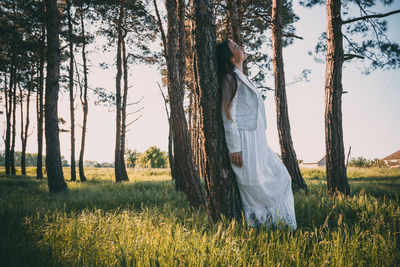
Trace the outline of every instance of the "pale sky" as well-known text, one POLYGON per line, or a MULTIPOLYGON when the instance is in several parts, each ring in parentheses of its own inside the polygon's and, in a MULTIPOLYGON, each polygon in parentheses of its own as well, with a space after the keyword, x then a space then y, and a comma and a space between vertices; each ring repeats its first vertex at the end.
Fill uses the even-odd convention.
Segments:
MULTIPOLYGON (((345 63, 343 70, 343 87, 348 93, 343 95, 343 118, 344 140, 346 155, 351 144, 351 157, 363 156, 367 158, 382 158, 400 149, 400 71, 376 71, 367 76, 361 74, 357 66, 362 66, 362 62, 357 59, 350 63, 345 63)), ((307 52, 313 49, 320 35, 326 28, 325 7, 318 6, 308 10, 294 3, 295 13, 301 18, 295 25, 297 35, 302 36, 305 40, 295 40, 294 44, 283 51, 286 79, 288 84, 305 69, 311 69, 310 82, 300 82, 287 87, 288 106, 292 137, 297 157, 307 162, 317 161, 324 156, 325 150, 324 123, 324 88, 325 64, 316 63, 307 52)), ((127 134, 127 148, 144 152, 148 147, 156 145, 166 152, 168 145, 168 124, 162 97, 158 88, 157 82, 161 83, 161 77, 156 66, 132 65, 129 71, 129 83, 132 87, 129 92, 130 101, 134 102, 144 97, 138 107, 143 107, 141 118, 129 127, 127 134)), ((85 160, 91 160, 113 162, 115 141, 115 111, 106 107, 94 105, 95 96, 90 93, 90 99, 85 160)), ((105 61, 109 63, 114 59, 115 50, 110 54, 102 54, 101 49, 90 46, 92 51, 89 56, 91 61, 89 84, 90 88, 103 87, 111 91, 115 91, 115 78, 116 70, 114 66, 107 70, 99 69, 98 64, 105 61)), ((267 140, 272 149, 280 154, 278 135, 276 125, 276 116, 274 92, 268 92, 265 104, 267 119, 267 140)), ((390 40, 400 42, 400 31, 397 27, 400 23, 400 13, 387 18, 390 40)), ((37 147, 34 102, 32 102, 30 135, 28 142, 28 152, 37 153, 37 147)), ((69 95, 65 93, 60 93, 59 115, 68 122, 63 128, 69 128, 69 95)), ((70 133, 60 133, 62 155, 68 160, 70 159, 70 133)), ((76 111, 76 158, 78 159, 80 144, 80 127, 82 120, 81 108, 79 104, 76 111)), ((19 127, 17 131, 16 150, 20 150, 19 127)), ((268 73, 268 86, 273 87, 272 73, 268 73)), ((386 10, 400 9, 400 3, 398 2, 386 10)), ((271 48, 264 52, 272 56, 271 48)), ((0 143, 0 150, 4 150, 4 143, 0 143)), ((4 113, 0 118, 5 121, 4 113)), ((4 122, 0 126, 4 129, 4 122)), ((384 11, 374 8, 380 12, 384 11)))

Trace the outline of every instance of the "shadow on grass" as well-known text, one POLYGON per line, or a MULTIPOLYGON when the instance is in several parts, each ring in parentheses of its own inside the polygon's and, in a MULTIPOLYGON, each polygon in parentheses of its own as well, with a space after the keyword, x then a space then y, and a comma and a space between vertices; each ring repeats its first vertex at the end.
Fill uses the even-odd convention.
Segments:
POLYGON ((0 210, 0 266, 16 267, 31 266, 62 266, 62 265, 57 256, 52 252, 52 248, 49 246, 41 246, 36 243, 40 240, 40 237, 36 236, 34 230, 29 228, 26 220, 27 216, 23 210, 18 211, 0 210))
MULTIPOLYGON (((355 177, 347 178, 353 195, 357 195, 361 192, 369 194, 374 197, 379 198, 393 199, 394 200, 398 197, 400 190, 400 176, 393 176, 389 177, 355 177)), ((326 190, 326 176, 314 176, 306 178, 306 184, 309 180, 308 186, 314 186, 321 189, 326 190)))
POLYGON ((48 193, 47 180, 36 180, 35 178, 26 176, 16 176, 4 177, 0 177, 0 196, 8 201, 7 205, 11 208, 23 208, 27 210, 36 210, 37 208, 44 207, 48 210, 62 210, 66 212, 75 211, 98 209, 108 210, 125 209, 130 209, 136 211, 140 211, 146 208, 153 208, 162 207, 164 203, 168 202, 177 209, 185 208, 189 208, 185 200, 186 196, 180 192, 176 192, 173 181, 141 181, 125 183, 116 183, 112 181, 102 180, 98 181, 92 180, 84 183, 67 181, 69 193, 48 193), (24 207, 20 206, 24 203, 24 207))
POLYGON ((84 183, 67 181, 69 189, 69 193, 48 193, 47 180, 37 180, 33 177, 23 176, 1 176, 0 182, 0 266, 62 266, 59 255, 54 254, 51 246, 44 244, 38 244, 42 238, 39 234, 38 229, 33 229, 27 221, 36 216, 44 217, 51 216, 55 211, 64 213, 68 218, 71 213, 78 214, 84 211, 102 210, 108 212, 121 212, 125 210, 140 212, 150 209, 157 210, 156 214, 168 215, 164 208, 167 203, 169 212, 183 215, 174 222, 184 224, 186 214, 190 213, 190 209, 183 193, 176 192, 172 181, 146 181, 123 183, 116 183, 112 181, 100 181, 92 180, 84 183))

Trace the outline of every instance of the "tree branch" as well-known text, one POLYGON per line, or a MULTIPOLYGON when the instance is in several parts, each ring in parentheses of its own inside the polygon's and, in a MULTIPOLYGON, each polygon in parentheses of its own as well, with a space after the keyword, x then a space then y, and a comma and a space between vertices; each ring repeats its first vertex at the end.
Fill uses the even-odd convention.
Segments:
POLYGON ((126 127, 130 126, 132 124, 138 120, 143 114, 142 113, 139 117, 132 121, 127 124, 126 127))
POLYGON ((139 103, 143 100, 144 96, 141 96, 143 97, 139 100, 135 102, 128 103, 127 106, 134 105, 138 104, 139 103))
POLYGON ((400 13, 400 8, 399 10, 395 10, 387 13, 378 14, 370 15, 363 16, 351 19, 343 21, 342 20, 342 25, 350 23, 357 21, 362 20, 373 18, 379 18, 384 17, 398 13, 400 13))
POLYGON ((345 61, 348 60, 355 58, 357 58, 364 59, 365 57, 360 55, 354 54, 344 54, 344 59, 345 61))
POLYGON ((163 28, 162 22, 160 14, 158 10, 158 6, 157 5, 156 0, 154 0, 155 11, 156 13, 157 19, 157 23, 159 27, 161 34, 161 38, 163 43, 164 49, 164 50, 163 54, 166 59, 167 55, 167 44, 165 32, 163 28))
POLYGON ((300 36, 294 35, 296 34, 286 33, 282 33, 282 37, 290 37, 299 39, 303 40, 304 38, 300 36))
POLYGON ((141 107, 141 108, 137 110, 126 114, 126 116, 132 115, 138 112, 139 112, 145 108, 143 107, 141 107))

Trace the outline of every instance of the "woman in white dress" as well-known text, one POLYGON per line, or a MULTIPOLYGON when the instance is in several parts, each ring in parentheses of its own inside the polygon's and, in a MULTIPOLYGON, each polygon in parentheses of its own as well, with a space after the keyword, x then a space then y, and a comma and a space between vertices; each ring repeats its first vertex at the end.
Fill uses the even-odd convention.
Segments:
POLYGON ((243 48, 231 40, 226 40, 217 45, 218 76, 222 93, 222 106, 221 110, 227 146, 230 154, 231 165, 236 176, 245 218, 249 226, 256 227, 263 225, 267 227, 285 225, 295 230, 297 226, 291 182, 291 178, 286 168, 279 158, 269 146, 266 137, 266 118, 263 100, 257 89, 242 71, 242 65, 247 56, 243 48))

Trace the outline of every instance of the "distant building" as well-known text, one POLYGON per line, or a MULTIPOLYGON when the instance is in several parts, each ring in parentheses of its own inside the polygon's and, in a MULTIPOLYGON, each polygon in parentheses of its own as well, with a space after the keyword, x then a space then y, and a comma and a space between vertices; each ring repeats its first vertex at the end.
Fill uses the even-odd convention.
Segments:
POLYGON ((382 159, 385 164, 388 165, 400 165, 400 150, 399 150, 395 152, 382 159))
POLYGON ((316 162, 304 162, 299 165, 300 167, 311 168, 322 167, 326 166, 326 156, 323 157, 323 158, 316 162))

